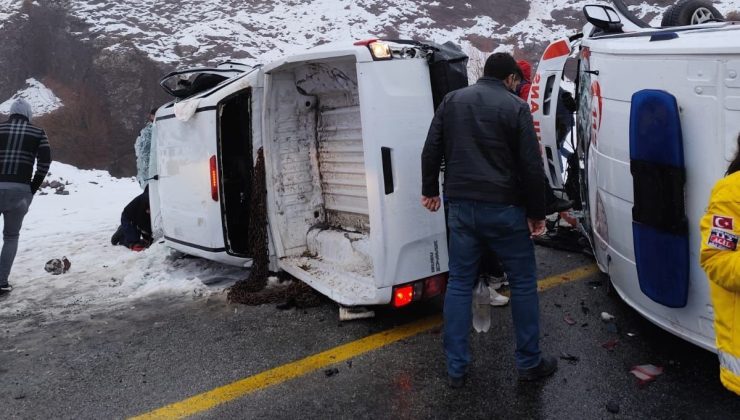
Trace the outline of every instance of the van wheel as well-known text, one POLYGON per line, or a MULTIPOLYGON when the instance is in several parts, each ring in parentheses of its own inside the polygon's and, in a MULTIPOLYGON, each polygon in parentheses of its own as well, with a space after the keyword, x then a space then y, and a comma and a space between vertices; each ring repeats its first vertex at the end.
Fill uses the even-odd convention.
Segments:
POLYGON ((661 27, 683 26, 696 25, 714 21, 721 21, 725 19, 720 12, 713 6, 711 1, 707 0, 681 0, 674 5, 668 8, 664 14, 661 23, 661 27))

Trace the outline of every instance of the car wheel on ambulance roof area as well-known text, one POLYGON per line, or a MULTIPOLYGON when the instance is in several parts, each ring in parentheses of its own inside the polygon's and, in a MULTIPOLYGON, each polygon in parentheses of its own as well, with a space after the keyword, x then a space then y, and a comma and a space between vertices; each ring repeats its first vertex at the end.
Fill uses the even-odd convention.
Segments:
POLYGON ((661 27, 684 26, 695 25, 715 21, 720 21, 724 19, 722 15, 713 5, 711 1, 707 0, 681 0, 666 10, 663 16, 661 23, 661 27))

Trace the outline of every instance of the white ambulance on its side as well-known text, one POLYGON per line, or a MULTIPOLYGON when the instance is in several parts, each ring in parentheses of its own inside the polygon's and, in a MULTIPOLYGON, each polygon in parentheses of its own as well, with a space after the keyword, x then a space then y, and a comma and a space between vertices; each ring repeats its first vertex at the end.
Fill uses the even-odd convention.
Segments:
POLYGON ((723 176, 729 162, 736 152, 736 141, 740 132, 740 22, 712 21, 719 14, 706 0, 681 1, 669 11, 671 20, 681 17, 688 26, 649 27, 632 16, 620 1, 613 2, 616 8, 600 5, 587 6, 583 9, 589 21, 581 34, 551 43, 541 59, 530 97, 534 118, 539 129, 544 150, 543 157, 548 177, 555 188, 563 188, 562 168, 555 137, 555 107, 566 60, 573 56, 577 61, 576 92, 578 111, 576 119, 578 170, 569 172, 580 180, 580 203, 583 209, 582 225, 589 238, 600 269, 609 275, 614 288, 627 303, 655 324, 706 349, 715 350, 713 314, 706 277, 699 264, 700 239, 699 222, 704 213, 712 185, 723 176))

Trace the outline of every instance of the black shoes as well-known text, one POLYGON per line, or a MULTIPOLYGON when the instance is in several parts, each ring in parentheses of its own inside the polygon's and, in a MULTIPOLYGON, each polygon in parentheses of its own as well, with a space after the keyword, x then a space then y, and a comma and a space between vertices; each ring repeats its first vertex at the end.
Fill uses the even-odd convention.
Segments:
MULTIPOLYGON (((557 358, 550 356, 542 356, 540 363, 536 366, 528 369, 519 369, 518 372, 520 381, 528 381, 526 382, 536 381, 551 376, 557 369, 557 358)), ((452 389, 459 389, 465 386, 467 375, 457 377, 449 376, 448 374, 448 387, 452 389)))
POLYGON ((123 236, 123 228, 120 224, 119 226, 111 238, 111 244, 115 246, 115 245, 119 245, 123 236))
POLYGON ((525 369, 519 369, 519 381, 536 381, 552 375, 557 369, 557 358, 550 356, 543 356, 539 364, 533 368, 525 369))
POLYGON ((466 380, 466 375, 462 375, 464 376, 458 377, 448 376, 448 386, 453 389, 458 389, 462 388, 465 384, 466 380))
POLYGON ((0 286, 0 296, 10 293, 13 289, 13 287, 9 284, 5 284, 7 285, 0 286))

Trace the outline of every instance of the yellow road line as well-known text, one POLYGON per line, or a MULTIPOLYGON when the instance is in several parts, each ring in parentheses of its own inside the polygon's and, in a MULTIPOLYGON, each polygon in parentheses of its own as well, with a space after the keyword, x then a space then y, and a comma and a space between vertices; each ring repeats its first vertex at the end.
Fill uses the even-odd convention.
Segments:
POLYGON ((552 276, 538 281, 538 291, 543 291, 560 285, 566 283, 578 280, 591 275, 598 273, 599 270, 597 265, 586 265, 561 274, 552 276))
MULTIPOLYGON (((435 315, 420 320, 360 339, 260 373, 191 397, 133 418, 131 420, 158 419, 179 419, 203 412, 256 391, 291 380, 334 364, 350 359, 393 343, 416 335, 442 325, 441 315, 435 315)), ((538 289, 542 291, 565 283, 581 279, 597 272, 595 266, 589 265, 565 273, 540 280, 538 289)))

